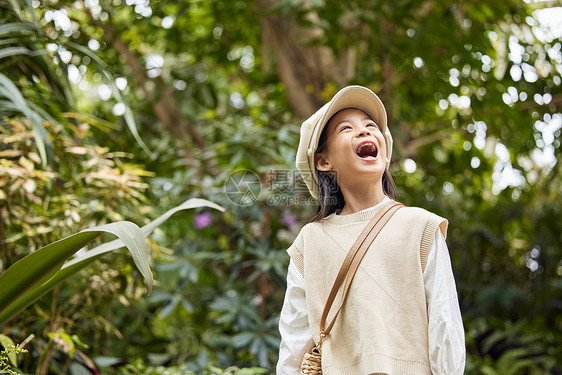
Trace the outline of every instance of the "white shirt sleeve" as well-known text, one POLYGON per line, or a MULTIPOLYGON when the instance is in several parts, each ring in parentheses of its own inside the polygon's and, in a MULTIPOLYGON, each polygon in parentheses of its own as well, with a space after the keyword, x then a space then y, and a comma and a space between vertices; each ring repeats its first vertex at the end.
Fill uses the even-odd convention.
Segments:
POLYGON ((287 282, 287 288, 284 303, 280 315, 279 329, 281 336, 281 341, 279 355, 279 360, 277 366, 277 375, 299 375, 301 370, 300 368, 304 354, 313 347, 314 343, 309 327, 304 279, 291 259, 288 269, 287 282))
POLYGON ((440 230, 437 230, 429 251, 426 268, 423 275, 428 309, 429 323, 428 327, 429 349, 429 354, 431 370, 434 375, 449 374, 464 374, 466 355, 464 331, 457 293, 448 250, 445 240, 440 230))

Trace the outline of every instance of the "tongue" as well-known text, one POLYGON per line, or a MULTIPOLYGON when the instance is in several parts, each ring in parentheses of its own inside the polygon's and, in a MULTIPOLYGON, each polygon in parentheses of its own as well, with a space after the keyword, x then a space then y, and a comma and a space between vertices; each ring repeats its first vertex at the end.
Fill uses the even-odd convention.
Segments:
POLYGON ((371 149, 370 151, 367 147, 363 147, 358 154, 358 156, 363 158, 369 156, 371 156, 371 149))
POLYGON ((376 155, 376 150, 374 146, 372 145, 365 145, 360 148, 358 152, 358 156, 362 158, 371 157, 375 157, 376 155))

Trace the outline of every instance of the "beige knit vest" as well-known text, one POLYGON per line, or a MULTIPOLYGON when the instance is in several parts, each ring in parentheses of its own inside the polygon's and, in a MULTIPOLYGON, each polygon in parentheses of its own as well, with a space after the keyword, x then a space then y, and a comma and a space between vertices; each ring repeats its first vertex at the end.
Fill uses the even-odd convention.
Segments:
MULTIPOLYGON (((423 279, 423 272, 428 252, 437 229, 446 234, 447 223, 445 219, 419 208, 407 207, 397 211, 373 242, 353 280, 345 305, 322 348, 322 360, 323 374, 431 374, 428 351, 428 318, 423 279)), ((310 223, 303 228, 288 252, 304 277, 310 329, 316 343, 319 338, 319 321, 329 293, 344 258, 365 225, 377 213, 376 209, 344 216, 332 215, 319 223, 310 223)), ((335 307, 326 321, 331 321, 335 307)), ((339 306, 339 295, 333 306, 339 306)))

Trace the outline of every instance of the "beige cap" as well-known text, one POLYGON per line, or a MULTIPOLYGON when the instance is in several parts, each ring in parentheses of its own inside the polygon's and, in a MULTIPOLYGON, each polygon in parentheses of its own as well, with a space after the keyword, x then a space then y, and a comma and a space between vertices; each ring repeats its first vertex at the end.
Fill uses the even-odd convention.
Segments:
POLYGON ((331 100, 323 106, 309 118, 303 122, 300 132, 300 139, 296 157, 296 165, 304 180, 311 194, 314 198, 318 198, 318 184, 315 167, 314 158, 314 154, 318 146, 319 138, 328 120, 337 112, 348 107, 361 109, 371 115, 382 129, 385 136, 387 147, 387 163, 390 163, 393 142, 391 134, 387 126, 387 117, 385 108, 382 102, 376 94, 364 86, 352 85, 344 88, 337 92, 331 100))

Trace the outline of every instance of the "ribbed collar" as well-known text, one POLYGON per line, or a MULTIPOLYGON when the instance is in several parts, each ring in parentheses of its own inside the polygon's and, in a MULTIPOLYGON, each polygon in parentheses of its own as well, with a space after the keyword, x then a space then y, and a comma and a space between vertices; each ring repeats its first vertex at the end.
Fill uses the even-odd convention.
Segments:
POLYGON ((385 196, 383 200, 377 204, 373 206, 355 213, 346 215, 339 215, 334 213, 326 217, 323 221, 328 224, 339 225, 349 224, 357 222, 367 221, 371 220, 384 204, 392 200, 389 197, 385 196))

